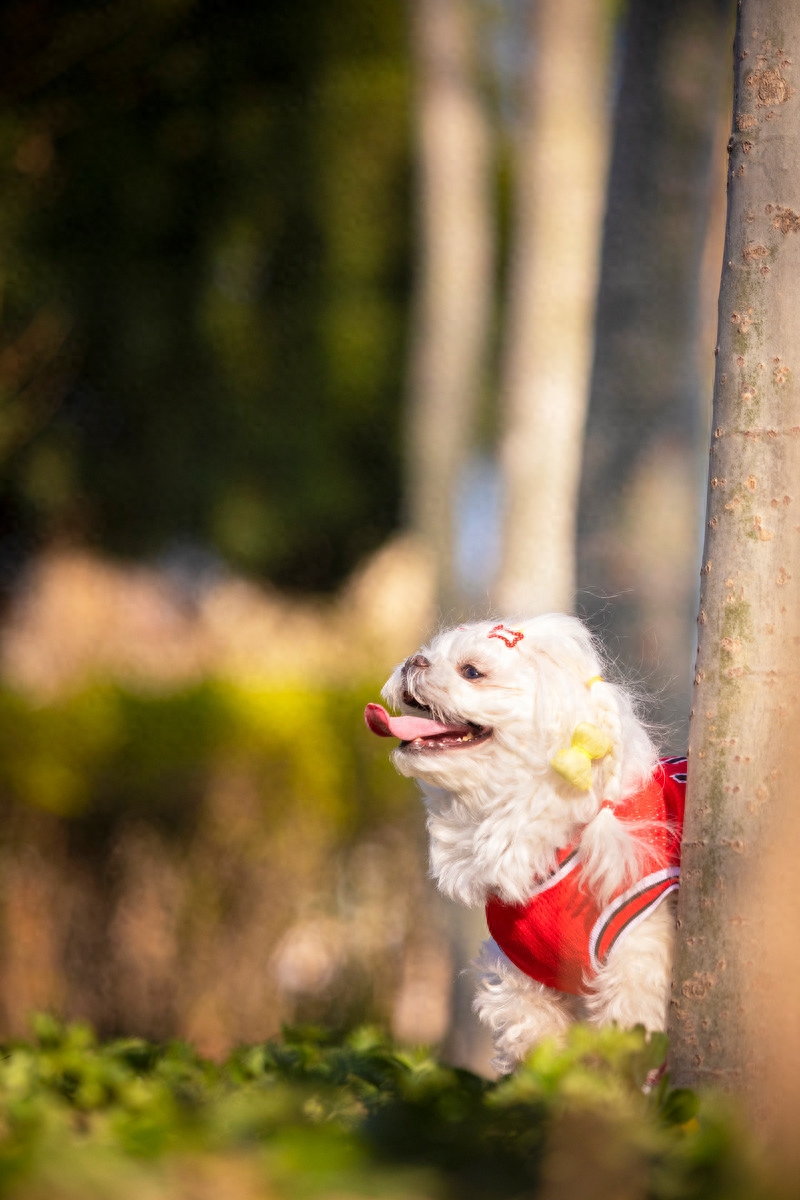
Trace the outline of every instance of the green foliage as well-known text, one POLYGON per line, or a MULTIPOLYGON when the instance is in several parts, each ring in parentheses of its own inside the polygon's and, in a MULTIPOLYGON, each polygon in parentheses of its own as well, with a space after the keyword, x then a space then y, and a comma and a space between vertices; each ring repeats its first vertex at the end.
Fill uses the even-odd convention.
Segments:
POLYGON ((631 1180, 638 1171, 644 1193, 656 1200, 730 1200, 752 1194, 753 1179, 731 1117, 709 1102, 690 1101, 697 1114, 687 1121, 689 1098, 664 1084, 647 1095, 641 1088, 647 1070, 661 1059, 665 1045, 639 1031, 594 1033, 578 1026, 563 1051, 544 1044, 514 1076, 494 1084, 442 1065, 425 1052, 397 1048, 372 1029, 360 1029, 342 1041, 319 1029, 289 1030, 283 1041, 241 1048, 222 1065, 203 1060, 184 1044, 156 1045, 130 1038, 99 1044, 85 1025, 62 1026, 47 1016, 34 1020, 35 1041, 7 1044, 0 1065, 0 1195, 19 1198, 151 1195, 168 1198, 186 1195, 188 1178, 196 1179, 194 1194, 206 1195, 221 1168, 227 1183, 224 1194, 233 1198, 358 1195, 431 1198, 512 1198, 546 1193, 560 1132, 579 1121, 602 1132, 603 1153, 590 1138, 571 1147, 574 1163, 591 1178, 595 1196, 612 1196, 605 1183, 611 1148, 631 1180))
POLYGON ((409 787, 393 772, 383 745, 364 735, 363 708, 376 689, 332 691, 275 685, 243 685, 210 680, 177 692, 137 692, 111 684, 100 684, 48 704, 32 703, 16 693, 0 688, 0 795, 58 815, 90 821, 152 816, 167 825, 192 819, 198 792, 219 764, 246 766, 261 787, 266 812, 276 819, 291 811, 300 819, 307 813, 344 833, 407 808, 409 787))
POLYGON ((15 0, 0 15, 0 245, 2 253, 0 352, 0 446, 5 478, 0 517, 43 534, 78 529, 97 543, 123 553, 154 553, 180 539, 216 549, 229 561, 289 586, 329 587, 395 526, 399 480, 399 397, 407 271, 408 79, 404 6, 379 0, 239 0, 235 7, 208 0, 89 3, 85 0, 15 0))

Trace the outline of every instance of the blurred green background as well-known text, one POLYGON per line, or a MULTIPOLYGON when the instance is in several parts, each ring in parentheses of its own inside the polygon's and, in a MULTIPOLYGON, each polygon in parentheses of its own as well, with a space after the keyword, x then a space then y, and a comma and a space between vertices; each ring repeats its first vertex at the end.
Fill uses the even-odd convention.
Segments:
POLYGON ((547 607, 572 607, 601 633, 622 674, 642 680, 664 749, 685 749, 707 415, 722 234, 732 0, 9 0, 0 5, 0 1041, 0 1192, 13 1198, 371 1196, 736 1197, 754 1194, 747 1143, 728 1111, 666 1087, 642 1088, 664 1048, 636 1033, 576 1031, 562 1052, 545 1045, 517 1077, 496 1086, 456 1067, 487 1068, 487 1047, 469 1021, 470 983, 462 973, 481 932, 437 897, 429 879, 422 804, 361 718, 389 671, 439 623, 510 607, 514 574, 502 552, 520 486, 542 512, 554 511, 539 479, 569 472, 540 412, 516 483, 508 466, 515 378, 533 405, 559 359, 584 362, 584 379, 549 408, 576 421, 571 525, 556 554, 532 537, 522 583, 539 584, 560 555, 570 586, 547 592, 547 607), (515 356, 554 311, 582 336, 516 371, 515 356), (539 272, 538 311, 519 311, 529 261, 539 272), (287 1023, 296 1027, 282 1045, 261 1046, 287 1023), (450 1069, 410 1046, 438 1046, 450 1069), (565 270, 562 259, 580 242, 584 259, 565 270), (593 209, 588 234, 573 200, 593 209))
MULTIPOLYGON (((238 0, 7 0, 0 9, 0 1036, 24 1034, 31 1008, 91 1021, 102 1034, 189 1038, 211 1056, 276 1033, 282 1021, 319 1021, 341 1029, 374 1019, 402 1041, 440 1042, 453 1032, 452 977, 476 949, 428 882, 422 810, 411 784, 394 776, 384 743, 366 736, 360 713, 390 670, 440 619, 490 610, 502 517, 503 364, 517 264, 527 84, 548 50, 545 0, 238 0), (482 218, 457 246, 455 275, 440 287, 436 249, 460 231, 458 206, 432 227, 437 167, 459 171, 459 120, 483 158, 471 177, 482 218), (440 329, 456 365, 481 342, 460 399, 441 373, 414 374, 426 338, 440 329), (451 519, 452 563, 425 537, 424 466, 451 519), (483 328, 470 337, 433 309, 449 301, 481 299, 483 328), (458 272, 483 237, 485 297, 474 297, 458 272), (425 142, 437 103, 453 124, 428 160, 425 142)), ((701 495, 699 463, 722 208, 730 0, 575 0, 598 28, 584 48, 598 77, 595 265, 600 295, 584 481, 575 547, 579 610, 610 635, 611 653, 653 687, 666 742, 680 750, 685 729, 701 495)), ((554 196, 561 206, 578 188, 567 171, 554 196)))
POLYGON ((398 1022, 409 1034, 440 1038, 447 1025, 448 950, 436 915, 415 931, 429 898, 420 815, 411 787, 392 773, 384 747, 365 737, 360 713, 398 649, 385 646, 353 588, 337 610, 307 596, 329 594, 399 526, 402 365, 410 277, 410 83, 405 10, 377 0, 262 2, 17 0, 0 9, 0 584, 5 601, 0 770, 0 1031, 22 1033, 34 1008, 88 1018, 101 1032, 190 1037, 210 1054, 275 1033, 285 1019, 315 1019, 343 1028, 366 1018, 398 1022), (417 975, 433 959, 431 1014, 413 1000, 417 975))
POLYGON ((401 364, 409 271, 409 73, 404 8, 371 0, 214 3, 163 0, 103 3, 15 0, 0 13, 0 238, 3 344, 0 360, 0 513, 6 561, 47 539, 74 538, 115 553, 151 556, 183 543, 205 547, 235 566, 295 589, 329 590, 398 523, 401 364))

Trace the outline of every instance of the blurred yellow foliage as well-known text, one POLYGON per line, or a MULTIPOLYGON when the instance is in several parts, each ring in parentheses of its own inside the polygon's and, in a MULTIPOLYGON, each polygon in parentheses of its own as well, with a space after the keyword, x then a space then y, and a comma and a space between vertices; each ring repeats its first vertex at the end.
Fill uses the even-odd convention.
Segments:
POLYGON ((318 1019, 344 1026, 365 1016, 399 1024, 397 1032, 412 1040, 442 1036, 447 1018, 448 952, 425 872, 421 808, 410 784, 393 773, 384 744, 367 736, 361 712, 375 688, 343 691, 207 680, 182 690, 150 692, 101 683, 43 703, 0 689, 0 943, 0 1029, 19 1033, 32 1006, 93 1020, 103 1030, 125 1029, 155 1037, 190 1036, 209 1053, 220 1054, 237 1041, 269 1036, 287 1019, 318 1019), (421 981, 417 962, 432 964, 421 981))

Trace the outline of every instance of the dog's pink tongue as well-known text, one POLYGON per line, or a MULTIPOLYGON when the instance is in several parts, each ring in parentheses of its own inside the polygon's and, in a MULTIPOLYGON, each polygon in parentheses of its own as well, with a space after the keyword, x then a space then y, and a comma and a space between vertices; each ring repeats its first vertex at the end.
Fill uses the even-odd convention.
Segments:
POLYGON ((374 734, 384 737, 394 736, 404 741, 450 733, 464 733, 467 727, 457 725, 453 726, 440 724, 430 719, 407 716, 394 717, 389 715, 381 705, 370 702, 365 709, 365 720, 368 727, 374 734))

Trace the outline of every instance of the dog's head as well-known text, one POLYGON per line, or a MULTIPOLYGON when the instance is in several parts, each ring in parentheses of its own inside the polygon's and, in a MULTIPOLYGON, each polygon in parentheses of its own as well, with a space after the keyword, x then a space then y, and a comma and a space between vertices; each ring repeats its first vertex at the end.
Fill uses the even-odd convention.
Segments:
POLYGON ((523 771, 527 777, 551 775, 554 788, 560 784, 550 765, 553 756, 568 743, 579 722, 598 722, 598 699, 588 684, 602 674, 603 667, 591 635, 578 619, 553 613, 517 623, 490 621, 474 623, 443 632, 397 667, 382 692, 385 699, 403 715, 392 719, 378 706, 370 706, 366 719, 375 733, 401 738, 394 760, 400 772, 461 795, 480 779, 490 785, 493 774, 523 771))
POLYGON ((481 621, 443 632, 397 667, 382 692, 387 702, 402 714, 393 718, 379 704, 368 705, 365 716, 373 733, 400 739, 393 758, 400 773, 418 778, 428 799, 432 870, 444 892, 467 903, 477 903, 489 890, 517 903, 527 896, 531 879, 550 865, 558 847, 579 835, 586 882, 605 898, 631 875, 643 846, 613 813, 618 802, 648 779, 655 765, 655 749, 625 689, 602 678, 604 666, 591 634, 579 620, 557 613, 518 622, 481 621), (576 753, 580 768, 564 770, 564 754, 573 764, 576 753), (473 840, 473 823, 482 822, 479 843, 473 840), (451 808, 448 796, 460 802, 451 808))

